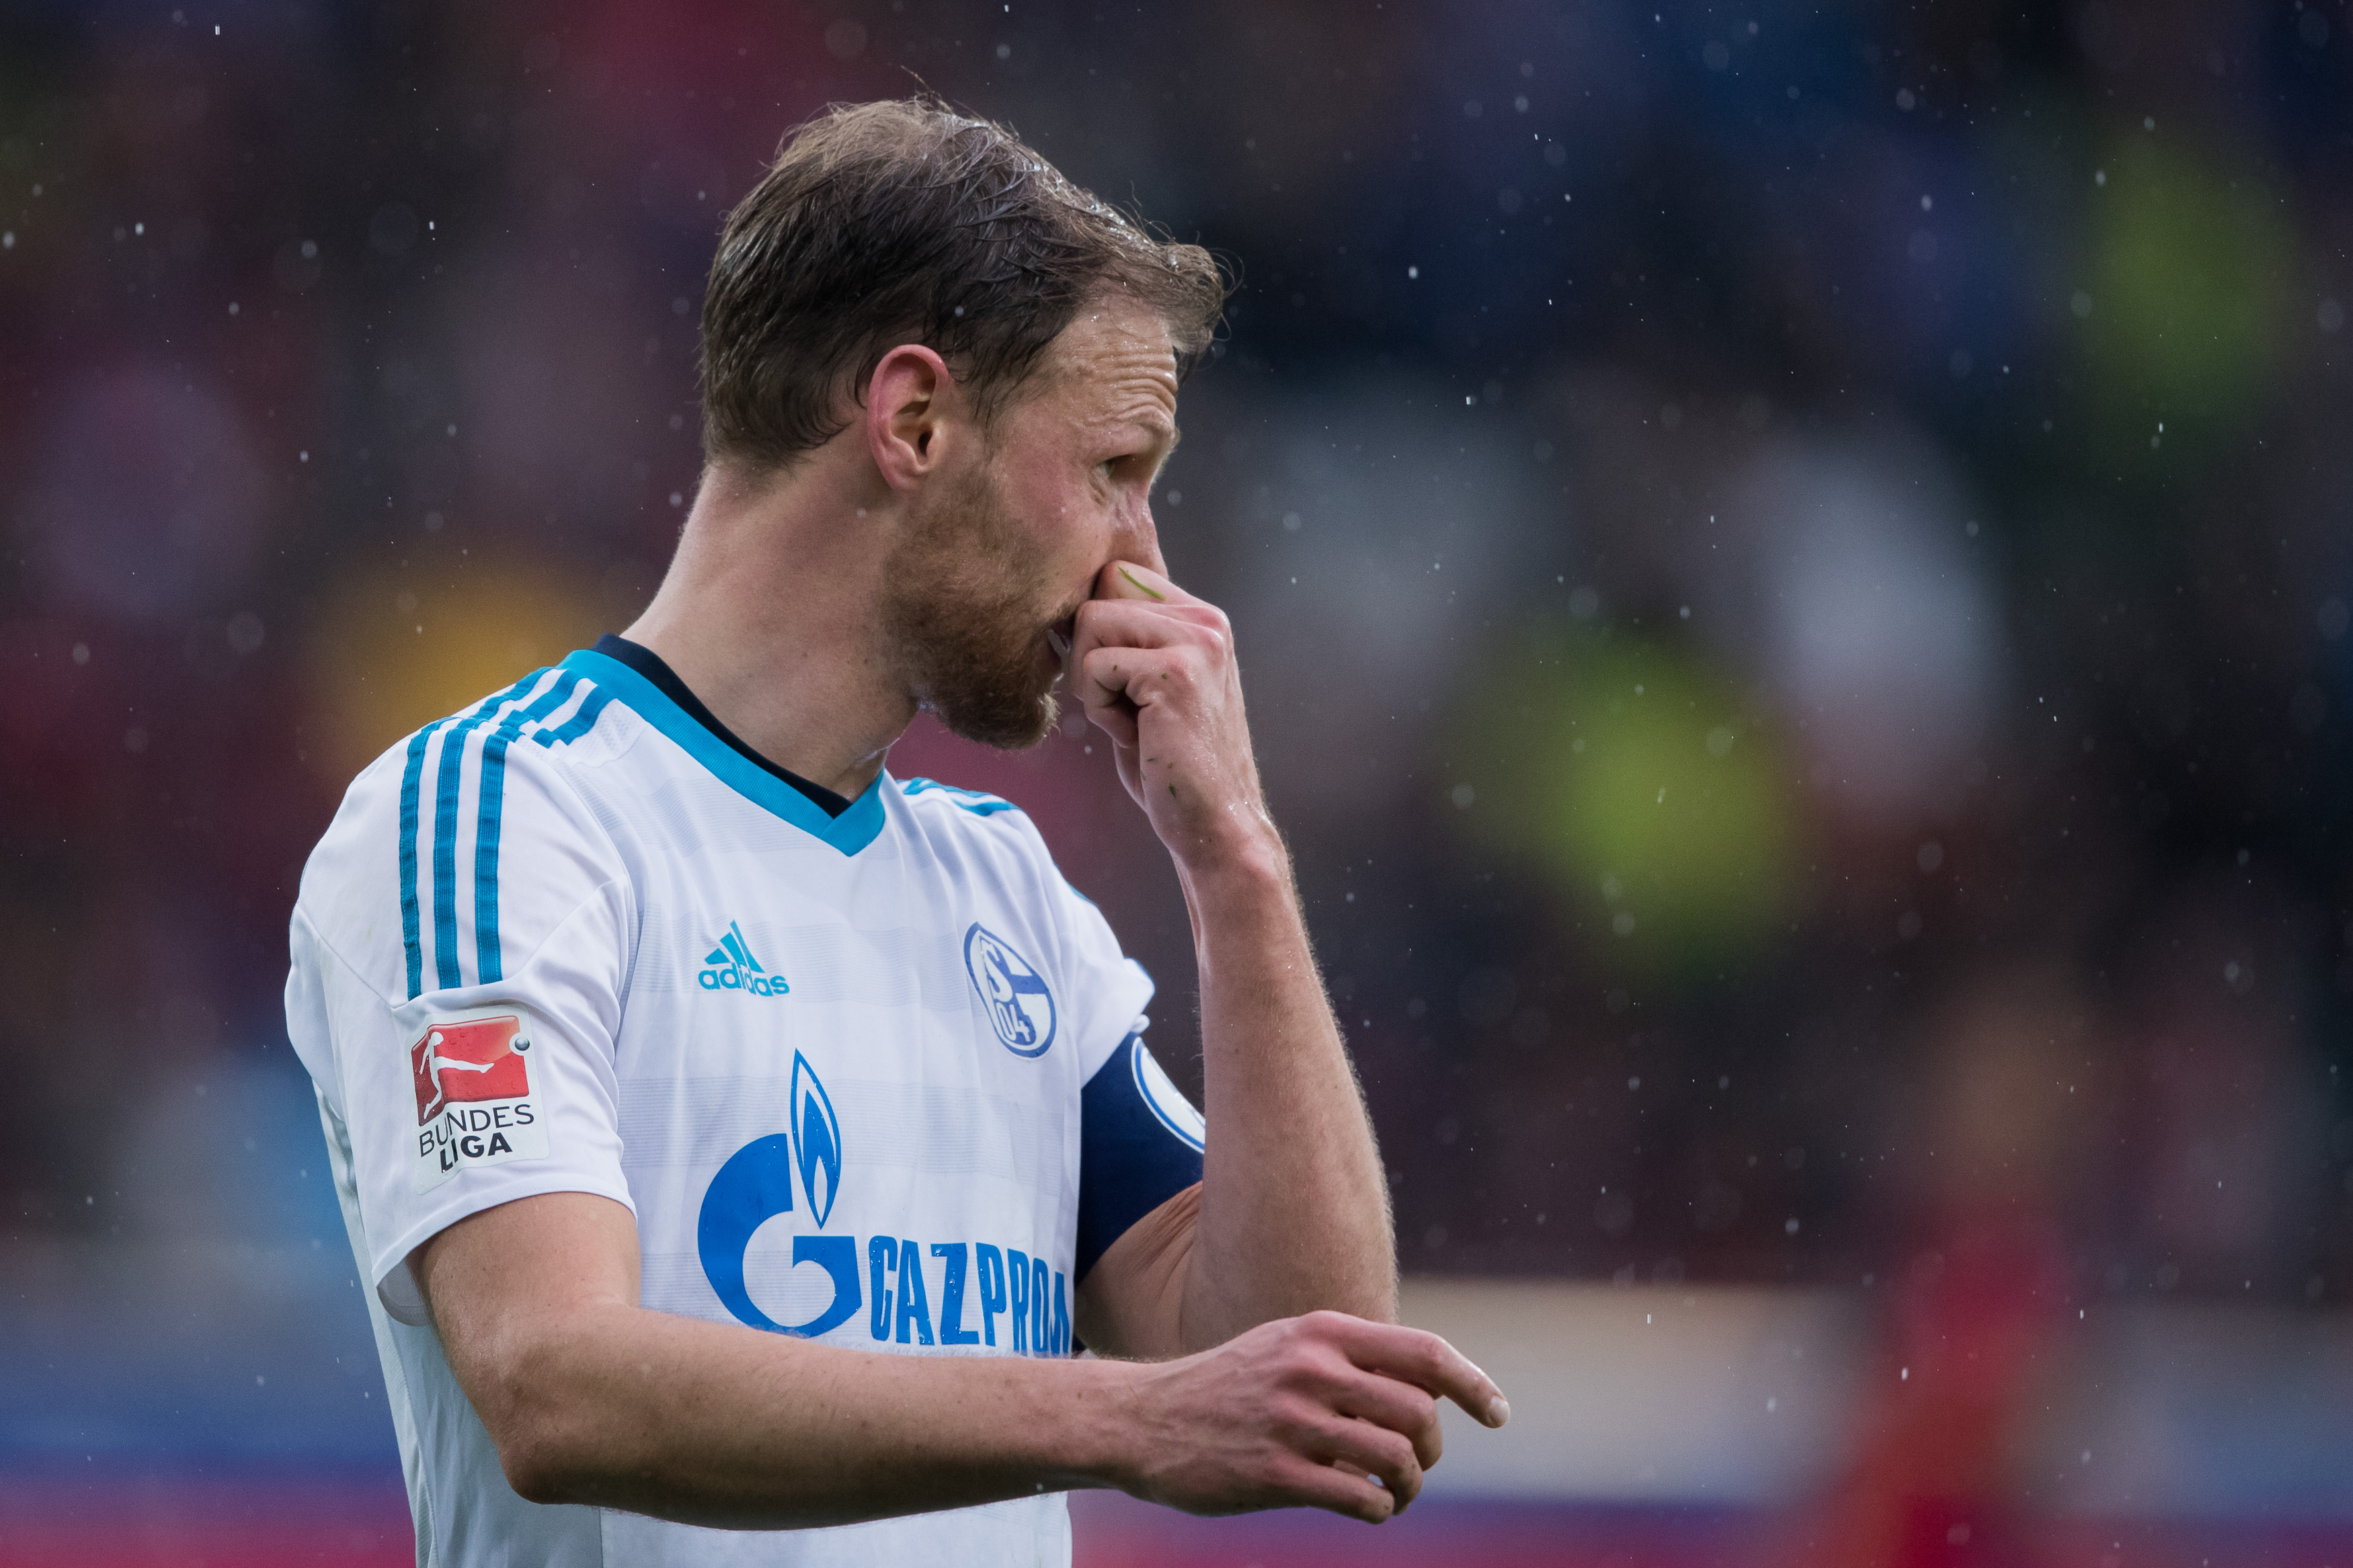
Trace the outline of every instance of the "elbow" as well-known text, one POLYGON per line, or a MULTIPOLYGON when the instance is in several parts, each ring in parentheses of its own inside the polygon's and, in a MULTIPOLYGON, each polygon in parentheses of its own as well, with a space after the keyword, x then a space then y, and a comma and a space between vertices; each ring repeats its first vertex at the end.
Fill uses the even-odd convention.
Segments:
POLYGON ((600 1433, 592 1403, 568 1389, 563 1369, 550 1363, 562 1359, 541 1353, 520 1354, 473 1399, 497 1455, 507 1484, 521 1499, 537 1504, 595 1503, 608 1489, 602 1484, 611 1433, 600 1433))
POLYGON ((579 1501, 573 1479, 574 1469, 558 1451, 558 1446, 538 1438, 508 1437, 495 1441, 502 1471, 510 1488, 525 1501, 544 1506, 579 1501))
POLYGON ((523 1418, 507 1420, 492 1432, 492 1439, 507 1484, 522 1500, 536 1504, 593 1504, 607 1500, 610 1490, 591 1443, 580 1423, 565 1421, 543 1410, 523 1418))

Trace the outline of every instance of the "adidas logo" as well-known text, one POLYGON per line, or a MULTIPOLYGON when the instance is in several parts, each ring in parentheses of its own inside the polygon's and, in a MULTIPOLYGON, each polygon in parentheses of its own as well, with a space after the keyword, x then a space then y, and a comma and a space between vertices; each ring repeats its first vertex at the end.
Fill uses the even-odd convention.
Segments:
POLYGON ((731 921, 727 932, 704 960, 706 966, 698 974, 698 984, 706 990, 738 990, 760 996, 781 996, 790 990, 783 975, 770 975, 752 954, 737 923, 731 921))

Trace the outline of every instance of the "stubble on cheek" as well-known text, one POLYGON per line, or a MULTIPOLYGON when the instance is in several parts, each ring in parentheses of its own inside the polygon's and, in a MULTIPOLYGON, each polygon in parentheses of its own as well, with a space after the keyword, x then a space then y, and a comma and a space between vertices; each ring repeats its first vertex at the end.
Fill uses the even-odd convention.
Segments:
POLYGON ((1038 605, 1037 568, 1018 558, 1015 521, 992 486, 977 478, 944 501, 892 565, 883 613, 916 701, 934 711, 953 734, 998 749, 1023 750, 1042 741, 1058 716, 1051 671, 1039 655, 1045 627, 1056 612, 1038 605))

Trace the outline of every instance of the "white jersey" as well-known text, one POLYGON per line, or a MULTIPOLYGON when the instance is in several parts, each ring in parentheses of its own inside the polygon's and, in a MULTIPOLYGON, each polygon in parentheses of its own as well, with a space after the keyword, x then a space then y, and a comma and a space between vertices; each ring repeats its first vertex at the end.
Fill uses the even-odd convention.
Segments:
POLYGON ((1072 1284, 1127 1224, 1198 1175, 1202 1125, 1136 1037, 1153 984, 1055 868, 1033 826, 1004 800, 886 774, 835 817, 627 662, 585 651, 396 745, 357 779, 306 868, 292 923, 289 1032, 315 1082, 352 1245, 364 1271, 423 1564, 1032 1564, 1069 1560, 1068 1512, 1059 1494, 819 1531, 719 1532, 590 1507, 532 1505, 509 1489, 490 1437, 451 1374, 408 1268, 415 1248, 466 1215, 536 1194, 600 1194, 633 1210, 641 1244, 643 1307, 892 1355, 1068 1355, 1072 1284))

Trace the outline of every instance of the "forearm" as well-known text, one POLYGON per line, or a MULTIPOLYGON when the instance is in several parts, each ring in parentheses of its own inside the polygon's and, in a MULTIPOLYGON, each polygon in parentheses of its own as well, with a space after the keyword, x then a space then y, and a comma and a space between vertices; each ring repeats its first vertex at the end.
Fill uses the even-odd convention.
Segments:
POLYGON ((832 1525, 1117 1481, 1124 1392, 1135 1370, 1110 1363, 999 1358, 912 1358, 845 1350, 615 1304, 575 1312, 556 1330, 532 1328, 533 1342, 486 1354, 484 1367, 458 1369, 499 1447, 512 1483, 532 1500, 604 1505, 705 1526, 774 1529, 832 1525))
POLYGON ((1195 930, 1200 984, 1208 1138, 1199 1215, 1184 1287, 1183 1341, 1187 1350, 1220 1342, 1257 1323, 1323 1308, 1392 1321, 1396 1311, 1395 1252, 1386 1187, 1363 1100, 1316 969, 1284 853, 1271 831, 1250 847, 1180 871, 1195 930))

